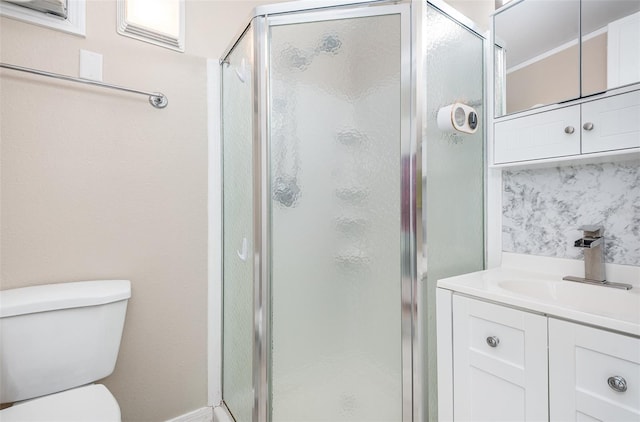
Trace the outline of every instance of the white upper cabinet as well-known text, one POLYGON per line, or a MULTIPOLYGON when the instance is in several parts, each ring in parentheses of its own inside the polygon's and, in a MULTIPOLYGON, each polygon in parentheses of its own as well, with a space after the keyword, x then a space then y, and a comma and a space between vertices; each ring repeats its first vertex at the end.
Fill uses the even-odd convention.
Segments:
POLYGON ((640 1, 616 0, 570 0, 559 2, 536 0, 524 0, 506 5, 494 15, 492 39, 494 55, 494 74, 493 165, 525 165, 546 160, 551 162, 602 155, 616 155, 640 152, 640 30, 640 1))
POLYGON ((496 121, 494 125, 494 148, 493 155, 495 164, 513 163, 560 157, 574 157, 589 154, 616 151, 635 151, 640 149, 640 90, 637 90, 552 110, 515 118, 496 121))
POLYGON ((539 107, 573 100, 627 85, 640 82, 640 49, 637 44, 640 37, 640 1, 618 0, 564 0, 560 2, 537 0, 525 0, 509 4, 495 13, 493 23, 493 40, 495 47, 494 68, 495 118, 539 107))

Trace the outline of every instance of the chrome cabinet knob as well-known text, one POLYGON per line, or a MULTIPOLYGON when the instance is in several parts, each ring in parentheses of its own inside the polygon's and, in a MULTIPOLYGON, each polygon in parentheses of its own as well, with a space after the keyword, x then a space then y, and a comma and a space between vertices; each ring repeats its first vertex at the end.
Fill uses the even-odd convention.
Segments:
POLYGON ((591 131, 594 127, 593 123, 589 122, 585 122, 583 126, 583 129, 587 131, 591 131))
POLYGON ((619 376, 611 376, 613 377, 609 377, 607 381, 610 388, 618 392, 623 392, 627 391, 627 385, 626 381, 623 377, 619 376))
POLYGON ((486 341, 489 346, 494 348, 498 346, 499 342, 500 342, 498 337, 494 336, 490 336, 486 338, 486 341))
POLYGON ((572 126, 567 126, 566 128, 565 126, 564 132, 567 134, 573 134, 575 130, 576 129, 572 126))

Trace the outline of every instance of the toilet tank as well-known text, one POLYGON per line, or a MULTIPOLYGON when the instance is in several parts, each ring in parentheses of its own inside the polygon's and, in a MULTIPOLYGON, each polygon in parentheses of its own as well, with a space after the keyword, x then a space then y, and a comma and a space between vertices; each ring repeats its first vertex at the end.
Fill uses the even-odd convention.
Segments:
POLYGON ((0 291, 0 403, 13 402, 37 397, 87 384, 105 377, 113 372, 119 350, 127 304, 131 291, 130 280, 99 280, 44 285, 0 291))

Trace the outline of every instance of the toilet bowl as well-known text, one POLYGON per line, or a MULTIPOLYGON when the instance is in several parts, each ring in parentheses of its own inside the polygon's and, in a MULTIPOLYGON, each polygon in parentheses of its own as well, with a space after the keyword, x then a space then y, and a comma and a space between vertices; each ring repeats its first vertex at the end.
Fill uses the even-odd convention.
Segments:
POLYGON ((39 422, 43 421, 54 422, 121 422, 121 417, 119 405, 113 396, 104 385, 94 384, 87 386, 81 387, 18 403, 0 412, 0 421, 5 422, 39 422))
POLYGON ((96 281, 61 283, 0 291, 0 362, 2 374, 0 378, 0 402, 14 404, 0 411, 0 421, 5 422, 59 422, 92 421, 117 422, 121 420, 120 409, 116 400, 104 385, 91 383, 107 376, 113 372, 118 354, 128 299, 131 293, 129 280, 102 280, 96 281))

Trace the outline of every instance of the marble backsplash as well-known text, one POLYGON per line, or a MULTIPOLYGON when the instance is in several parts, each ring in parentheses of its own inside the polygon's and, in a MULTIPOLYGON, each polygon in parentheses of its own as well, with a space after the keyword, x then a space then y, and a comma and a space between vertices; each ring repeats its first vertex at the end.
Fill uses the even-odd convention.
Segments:
POLYGON ((573 246, 574 241, 583 234, 577 230, 582 225, 598 224, 604 227, 606 263, 640 266, 640 159, 614 163, 590 164, 549 168, 520 170, 508 170, 503 172, 503 251, 508 252, 576 259, 582 259, 583 251, 573 246))

